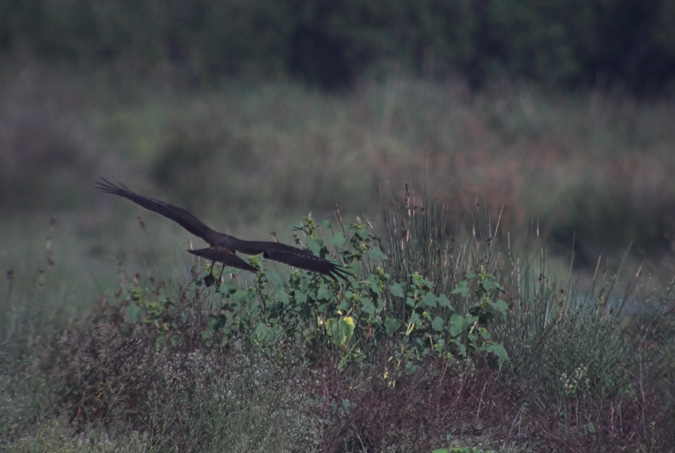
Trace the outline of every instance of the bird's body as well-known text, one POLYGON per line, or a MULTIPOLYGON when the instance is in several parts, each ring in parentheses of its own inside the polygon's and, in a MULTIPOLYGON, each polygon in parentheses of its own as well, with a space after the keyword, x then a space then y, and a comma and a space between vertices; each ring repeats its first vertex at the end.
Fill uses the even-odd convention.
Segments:
POLYGON ((123 197, 149 210, 171 219, 192 234, 206 241, 211 247, 197 250, 187 250, 191 254, 222 263, 228 266, 254 272, 259 270, 237 256, 236 252, 251 255, 262 254, 266 258, 299 268, 322 274, 336 280, 340 278, 347 279, 351 274, 343 267, 335 263, 316 256, 308 251, 280 243, 267 241, 247 241, 213 230, 190 213, 184 209, 156 199, 138 194, 121 184, 114 184, 102 177, 97 183, 97 188, 102 191, 123 197))

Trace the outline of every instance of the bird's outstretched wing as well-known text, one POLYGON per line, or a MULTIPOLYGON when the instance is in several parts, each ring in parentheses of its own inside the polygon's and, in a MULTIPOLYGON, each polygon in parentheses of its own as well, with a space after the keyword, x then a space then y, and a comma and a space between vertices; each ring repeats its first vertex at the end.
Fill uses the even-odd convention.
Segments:
POLYGON ((222 247, 211 247, 207 248, 194 250, 186 250, 192 254, 213 261, 218 261, 228 266, 253 272, 258 272, 259 269, 247 263, 237 256, 231 251, 222 247))
POLYGON ((168 203, 145 196, 136 193, 121 184, 115 184, 101 177, 101 181, 96 181, 96 188, 104 192, 117 195, 126 198, 139 205, 149 210, 164 216, 172 220, 191 233, 203 239, 213 245, 212 239, 217 233, 202 222, 186 210, 168 203))
POLYGON ((247 241, 239 240, 236 244, 235 250, 241 253, 252 255, 261 254, 266 258, 276 261, 298 268, 326 275, 336 281, 340 278, 346 280, 353 275, 344 267, 336 263, 317 256, 308 251, 284 244, 275 242, 259 241, 247 241))
POLYGON ((101 191, 123 197, 149 210, 169 218, 193 234, 205 240, 212 247, 198 250, 187 250, 192 254, 237 268, 255 272, 259 270, 239 258, 233 253, 238 252, 250 255, 262 254, 267 258, 295 267, 325 275, 336 281, 340 278, 347 280, 353 275, 344 267, 338 264, 313 255, 311 252, 287 245, 275 242, 259 241, 247 241, 214 231, 186 210, 168 203, 135 193, 122 184, 115 184, 101 177, 101 181, 96 182, 96 187, 101 191))

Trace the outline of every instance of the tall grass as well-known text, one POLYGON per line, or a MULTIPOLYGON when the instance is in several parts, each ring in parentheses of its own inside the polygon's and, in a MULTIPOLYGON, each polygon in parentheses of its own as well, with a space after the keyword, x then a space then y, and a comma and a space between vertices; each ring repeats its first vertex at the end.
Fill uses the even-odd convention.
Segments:
POLYGON ((400 79, 387 84, 363 84, 352 96, 328 97, 280 82, 256 88, 240 83, 212 92, 184 92, 110 84, 101 76, 99 98, 82 94, 83 85, 30 65, 27 78, 3 72, 3 138, 11 152, 2 154, 2 204, 8 220, 0 228, 8 245, 2 252, 0 377, 0 448, 8 451, 67 450, 82 444, 93 451, 198 449, 366 451, 477 447, 511 451, 667 450, 675 443, 668 421, 675 419, 672 262, 668 255, 675 188, 668 176, 673 168, 669 102, 642 104, 614 92, 568 96, 540 93, 532 88, 501 84, 483 93, 469 93, 461 83, 436 84, 400 79), (98 197, 89 189, 95 174, 110 174, 144 193, 194 210, 213 227, 254 240, 275 231, 283 242, 299 241, 334 258, 353 261, 359 273, 349 286, 334 286, 300 272, 280 273, 268 265, 263 277, 236 276, 216 290, 205 288, 199 262, 184 259, 191 239, 176 227, 118 201, 98 197), (447 328, 453 314, 472 322, 474 338, 463 330, 451 341, 447 328), (310 208, 316 223, 314 233, 285 227, 310 208), (502 344, 509 357, 503 364, 490 348, 502 344), (356 215, 363 236, 352 243, 356 215), (636 277, 634 257, 647 260, 636 277), (18 186, 26 200, 10 197, 18 186), (339 221, 329 229, 322 221, 335 218, 339 221), (333 215, 336 200, 344 217, 333 215))
MULTIPOLYGON (((673 285, 664 293, 647 280, 621 275, 597 275, 595 285, 581 293, 569 277, 549 273, 544 252, 531 256, 509 246, 496 221, 485 219, 491 233, 484 240, 471 233, 448 234, 441 209, 420 199, 416 208, 409 191, 388 212, 388 222, 376 231, 359 223, 317 226, 307 219, 296 233, 302 244, 313 247, 315 241, 345 260, 357 258, 359 276, 345 286, 293 272, 286 281, 269 268, 254 281, 224 282, 218 290, 206 287, 199 268, 189 280, 131 278, 113 295, 101 300, 91 314, 66 327, 51 327, 20 356, 2 356, 2 449, 64 449, 82 440, 94 448, 106 443, 107 448, 182 449, 251 451, 276 450, 369 451, 476 447, 476 435, 482 448, 518 451, 627 449, 642 451, 664 450, 674 443, 669 421, 675 412, 675 397, 669 384, 673 376, 673 285), (412 320, 417 312, 425 320, 422 308, 396 296, 401 291, 411 297, 419 293, 431 314, 468 316, 484 296, 491 300, 476 316, 475 326, 489 341, 451 342, 443 330, 416 323, 420 335, 391 327, 383 318, 412 320), (627 318, 626 305, 615 302, 628 295, 640 302, 640 315, 627 318), (485 345, 503 343, 509 358, 501 367, 485 345), (436 310, 431 294, 446 295, 453 309, 436 310), (334 326, 347 326, 348 318, 355 329, 338 333, 334 326), (507 308, 500 312, 497 299, 503 299, 507 308)), ((10 347, 21 338, 13 337, 4 343, 10 347)))

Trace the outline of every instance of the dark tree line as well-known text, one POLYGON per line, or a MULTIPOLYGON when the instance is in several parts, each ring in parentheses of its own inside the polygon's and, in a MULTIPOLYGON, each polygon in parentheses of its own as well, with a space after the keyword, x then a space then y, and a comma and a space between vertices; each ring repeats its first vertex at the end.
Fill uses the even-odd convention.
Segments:
POLYGON ((288 75, 326 89, 349 87, 355 77, 383 75, 393 69, 408 74, 443 78, 451 74, 463 77, 477 88, 494 78, 508 76, 554 86, 591 86, 599 82, 619 84, 639 93, 672 89, 675 71, 675 3, 670 0, 425 0, 179 0, 1 0, 0 5, 0 53, 9 54, 25 51, 50 61, 81 64, 122 63, 134 71, 151 72, 163 64, 192 80, 202 83, 228 76, 266 77, 288 75))

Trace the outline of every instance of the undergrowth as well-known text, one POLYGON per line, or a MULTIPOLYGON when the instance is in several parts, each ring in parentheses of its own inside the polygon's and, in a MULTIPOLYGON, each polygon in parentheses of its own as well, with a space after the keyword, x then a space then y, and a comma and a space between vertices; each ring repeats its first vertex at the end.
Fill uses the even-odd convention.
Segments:
POLYGON ((344 222, 336 210, 336 226, 308 215, 294 226, 295 245, 346 265, 356 276, 340 283, 294 269, 287 278, 267 266, 248 282, 233 269, 230 277, 211 284, 220 272, 205 262, 184 285, 139 278, 122 281, 118 293, 101 298, 93 312, 64 329, 45 330, 30 348, 7 341, 0 362, 0 448, 10 451, 67 450, 76 443, 94 451, 174 450, 181 451, 537 451, 545 450, 592 451, 663 451, 675 445, 670 422, 675 416, 673 354, 675 284, 663 293, 653 291, 641 280, 617 292, 618 276, 606 274, 585 290, 551 275, 543 259, 538 263, 501 244, 498 222, 484 239, 474 235, 459 241, 445 228, 443 208, 413 205, 409 194, 393 207, 381 232, 365 221, 344 222), (626 313, 628 298, 640 307, 639 313, 626 313))

